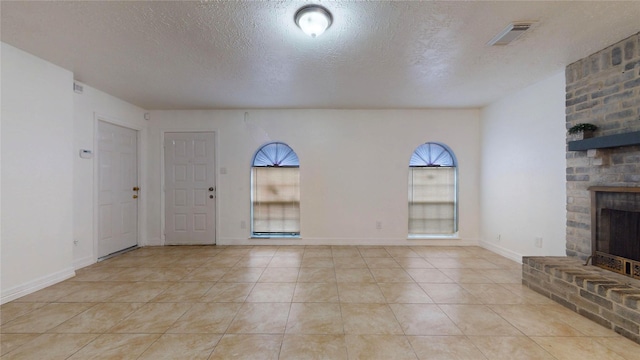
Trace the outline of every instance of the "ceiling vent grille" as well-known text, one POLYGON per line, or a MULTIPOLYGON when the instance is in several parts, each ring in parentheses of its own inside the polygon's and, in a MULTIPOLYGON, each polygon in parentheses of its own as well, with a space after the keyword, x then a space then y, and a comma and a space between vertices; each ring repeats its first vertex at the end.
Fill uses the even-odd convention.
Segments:
POLYGON ((73 84, 73 88, 74 92, 79 93, 77 94, 82 94, 83 92, 83 86, 81 84, 74 82, 73 84))
POLYGON ((489 46, 498 46, 507 45, 515 40, 520 37, 523 33, 531 28, 534 23, 532 22, 525 23, 511 23, 503 30, 493 38, 486 44, 489 46))

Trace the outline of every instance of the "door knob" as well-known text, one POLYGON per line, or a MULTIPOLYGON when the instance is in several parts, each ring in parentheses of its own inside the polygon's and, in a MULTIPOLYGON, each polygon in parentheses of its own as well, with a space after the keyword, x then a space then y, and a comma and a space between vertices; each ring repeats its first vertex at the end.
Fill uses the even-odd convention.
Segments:
POLYGON ((213 188, 215 187, 211 187, 207 190, 212 191, 216 190, 213 188))
POLYGON ((132 197, 134 198, 132 199, 137 199, 138 197, 139 196, 134 194, 132 197))
POLYGON ((138 191, 141 189, 137 186, 135 186, 135 188, 134 186, 132 190, 134 191, 138 191))

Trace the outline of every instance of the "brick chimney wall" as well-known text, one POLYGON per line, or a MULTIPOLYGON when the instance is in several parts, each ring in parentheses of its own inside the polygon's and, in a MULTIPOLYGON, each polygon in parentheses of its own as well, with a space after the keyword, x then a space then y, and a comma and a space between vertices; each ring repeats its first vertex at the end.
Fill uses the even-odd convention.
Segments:
MULTIPOLYGON (((566 79, 566 125, 567 129, 579 123, 591 123, 599 127, 594 136, 618 134, 640 130, 640 32, 587 57, 567 66, 565 73, 566 79)), ((567 189, 567 227, 566 252, 568 256, 584 259, 591 255, 591 234, 590 195, 587 189, 591 186, 615 186, 636 187, 640 186, 640 146, 623 147, 585 151, 566 151, 567 165, 566 171, 567 189)))

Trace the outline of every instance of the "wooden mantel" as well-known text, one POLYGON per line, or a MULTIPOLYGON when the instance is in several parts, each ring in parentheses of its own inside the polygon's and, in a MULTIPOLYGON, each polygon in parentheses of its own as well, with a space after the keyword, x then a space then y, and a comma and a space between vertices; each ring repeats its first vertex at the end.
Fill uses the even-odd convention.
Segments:
POLYGON ((640 145, 640 131, 596 137, 573 141, 569 141, 568 146, 568 151, 583 151, 591 149, 609 148, 616 147, 640 145))
POLYGON ((587 189, 593 193, 598 192, 610 192, 631 193, 636 193, 640 192, 640 187, 618 187, 598 186, 592 186, 587 189))

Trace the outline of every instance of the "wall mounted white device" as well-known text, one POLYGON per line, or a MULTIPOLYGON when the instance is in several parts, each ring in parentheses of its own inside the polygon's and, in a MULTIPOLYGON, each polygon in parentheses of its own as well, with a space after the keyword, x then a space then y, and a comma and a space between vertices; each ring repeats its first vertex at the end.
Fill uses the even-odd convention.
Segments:
POLYGON ((90 159, 93 157, 93 153, 92 150, 84 149, 80 149, 79 154, 81 158, 86 159, 90 159))

